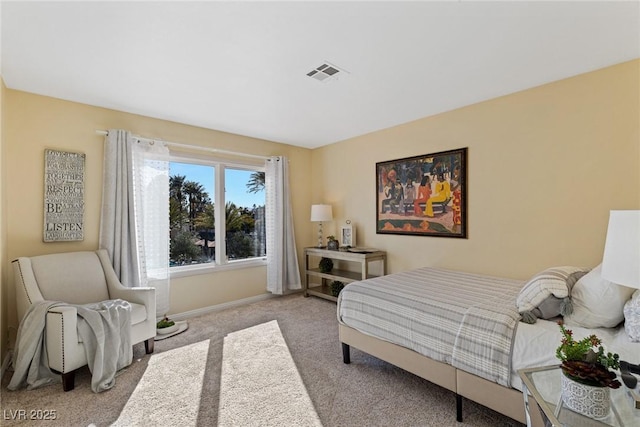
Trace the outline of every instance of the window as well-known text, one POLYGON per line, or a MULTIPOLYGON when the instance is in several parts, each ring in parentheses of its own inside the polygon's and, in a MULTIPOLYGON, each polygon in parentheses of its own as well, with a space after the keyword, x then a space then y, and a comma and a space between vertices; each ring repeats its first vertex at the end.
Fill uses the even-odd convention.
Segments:
POLYGON ((264 215, 265 207, 265 172, 263 167, 259 166, 172 155, 170 166, 170 264, 173 272, 186 271, 211 266, 246 265, 247 261, 263 260, 266 256, 265 227, 264 215))

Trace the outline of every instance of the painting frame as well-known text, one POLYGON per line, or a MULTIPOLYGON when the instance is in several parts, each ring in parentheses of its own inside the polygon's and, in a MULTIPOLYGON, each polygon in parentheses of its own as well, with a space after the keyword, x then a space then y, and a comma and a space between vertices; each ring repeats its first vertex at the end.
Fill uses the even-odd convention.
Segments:
POLYGON ((467 176, 468 147, 385 161, 376 163, 376 234, 409 235, 439 237, 468 238, 467 219, 467 201, 468 197, 467 176))

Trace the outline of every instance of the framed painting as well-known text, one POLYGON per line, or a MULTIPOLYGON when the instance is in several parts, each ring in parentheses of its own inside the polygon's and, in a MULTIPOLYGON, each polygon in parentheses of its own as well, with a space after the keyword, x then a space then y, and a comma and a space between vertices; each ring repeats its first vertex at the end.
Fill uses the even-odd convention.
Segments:
POLYGON ((467 238, 467 148, 453 150, 376 163, 376 233, 461 238, 467 238))

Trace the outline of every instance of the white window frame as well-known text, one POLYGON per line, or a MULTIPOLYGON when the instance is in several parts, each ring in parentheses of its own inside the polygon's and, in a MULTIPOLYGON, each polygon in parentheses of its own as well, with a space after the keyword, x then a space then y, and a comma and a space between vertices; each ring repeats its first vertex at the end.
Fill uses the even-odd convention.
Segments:
POLYGON ((265 172, 265 165, 248 162, 232 161, 204 155, 171 152, 169 162, 186 163, 213 167, 215 172, 215 183, 214 194, 212 198, 214 205, 216 246, 215 251, 215 262, 181 266, 169 267, 170 278, 175 278, 231 270, 267 266, 267 256, 228 261, 226 254, 226 239, 225 208, 226 204, 225 193, 225 172, 227 168, 240 170, 265 172))

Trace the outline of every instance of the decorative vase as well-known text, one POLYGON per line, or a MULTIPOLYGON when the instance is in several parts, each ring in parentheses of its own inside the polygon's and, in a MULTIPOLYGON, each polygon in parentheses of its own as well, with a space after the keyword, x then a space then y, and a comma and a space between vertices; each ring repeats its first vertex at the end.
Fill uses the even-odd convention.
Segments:
POLYGON ((570 378, 563 374, 562 376, 561 391, 562 400, 565 406, 573 411, 594 419, 601 419, 607 417, 610 411, 610 387, 603 387, 593 386, 580 383, 570 378))
POLYGON ((343 282, 339 281, 333 281, 331 284, 331 295, 337 298, 339 294, 344 287, 345 285, 343 282))
POLYGON ((327 244, 327 248, 330 250, 338 250, 339 248, 339 244, 338 240, 329 240, 327 244))
POLYGON ((319 263, 319 269, 321 273, 330 273, 333 268, 333 261, 329 258, 322 257, 319 263))

